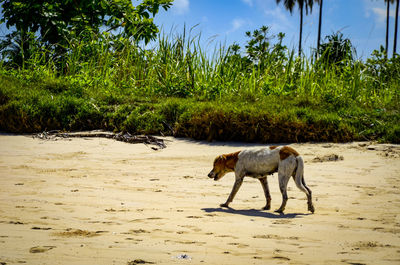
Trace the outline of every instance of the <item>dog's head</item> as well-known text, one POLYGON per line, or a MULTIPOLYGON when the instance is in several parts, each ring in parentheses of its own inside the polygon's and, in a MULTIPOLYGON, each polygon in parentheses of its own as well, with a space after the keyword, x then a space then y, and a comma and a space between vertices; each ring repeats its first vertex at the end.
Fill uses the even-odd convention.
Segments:
POLYGON ((239 152, 234 153, 225 155, 221 155, 215 158, 213 165, 213 168, 208 175, 209 178, 213 178, 216 181, 220 180, 226 173, 233 172, 237 161, 239 152))

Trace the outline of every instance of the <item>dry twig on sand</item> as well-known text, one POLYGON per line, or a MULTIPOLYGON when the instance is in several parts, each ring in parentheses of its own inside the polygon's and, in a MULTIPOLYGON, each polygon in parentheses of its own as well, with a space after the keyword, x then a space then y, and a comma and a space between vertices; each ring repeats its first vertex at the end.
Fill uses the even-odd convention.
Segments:
POLYGON ((166 148, 166 146, 163 139, 158 138, 153 136, 145 135, 132 135, 129 133, 116 133, 94 130, 96 131, 66 133, 58 131, 54 130, 56 131, 51 131, 34 134, 32 138, 38 138, 44 140, 56 140, 60 138, 70 138, 77 137, 82 138, 95 137, 99 137, 106 138, 133 144, 138 143, 142 143, 148 145, 153 145, 151 148, 155 150, 166 148))

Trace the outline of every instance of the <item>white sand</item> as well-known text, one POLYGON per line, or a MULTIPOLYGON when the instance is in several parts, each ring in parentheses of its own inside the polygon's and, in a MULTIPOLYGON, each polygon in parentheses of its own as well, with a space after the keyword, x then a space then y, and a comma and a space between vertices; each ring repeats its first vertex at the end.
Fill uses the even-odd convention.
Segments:
MULTIPOLYGON (((128 144, 100 138, 46 141, 24 136, 0 135, 0 264, 127 264, 131 261, 140 260, 157 264, 387 264, 400 264, 400 147, 395 145, 371 145, 369 143, 331 144, 295 144, 291 145, 305 158, 305 180, 312 190, 316 213, 308 214, 305 194, 298 190, 293 181, 289 182, 289 199, 284 216, 261 210, 265 203, 262 187, 256 179, 246 179, 229 210, 218 207, 225 201, 233 185, 233 174, 228 174, 219 183, 207 178, 215 156, 259 145, 235 143, 210 143, 168 138, 167 149, 156 151, 142 144, 128 144), (321 157, 327 154, 343 155, 344 160, 333 162, 311 162, 317 156, 321 157)), ((281 200, 276 174, 269 177, 273 210, 279 207, 281 200)))

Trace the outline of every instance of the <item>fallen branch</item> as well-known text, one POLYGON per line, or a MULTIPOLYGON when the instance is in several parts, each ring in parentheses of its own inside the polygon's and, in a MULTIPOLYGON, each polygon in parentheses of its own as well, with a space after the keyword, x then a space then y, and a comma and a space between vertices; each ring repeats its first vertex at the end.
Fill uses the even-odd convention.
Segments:
POLYGON ((140 143, 157 146, 158 147, 150 147, 154 150, 162 149, 166 147, 164 140, 153 136, 145 135, 132 135, 129 133, 118 133, 116 134, 111 132, 99 131, 78 132, 74 133, 66 133, 58 131, 50 131, 48 132, 44 131, 44 132, 33 135, 33 138, 38 138, 44 140, 57 140, 57 138, 72 138, 76 137, 80 138, 97 137, 106 138, 133 144, 140 143))

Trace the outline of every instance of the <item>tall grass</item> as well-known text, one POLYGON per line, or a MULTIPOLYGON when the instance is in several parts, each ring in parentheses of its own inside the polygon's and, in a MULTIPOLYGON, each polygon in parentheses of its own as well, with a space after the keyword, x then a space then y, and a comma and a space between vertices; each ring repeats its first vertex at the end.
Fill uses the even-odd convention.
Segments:
POLYGON ((204 50, 200 34, 193 34, 192 30, 185 30, 180 34, 169 34, 161 33, 150 49, 126 39, 117 39, 109 34, 72 39, 68 50, 61 58, 54 58, 44 49, 39 49, 24 62, 24 67, 26 79, 37 75, 47 77, 57 76, 84 84, 88 93, 103 89, 117 93, 129 91, 133 93, 158 96, 194 97, 198 99, 209 99, 238 97, 255 98, 267 95, 287 95, 316 98, 330 101, 341 100, 345 101, 349 100, 364 104, 378 103, 384 105, 398 101, 399 91, 399 57, 385 64, 381 61, 383 54, 375 53, 367 63, 356 60, 340 65, 321 62, 313 58, 295 57, 295 52, 281 46, 275 46, 266 51, 262 62, 250 61, 244 52, 240 53, 232 51, 232 46, 227 47, 217 43, 210 55, 204 50), (389 66, 394 69, 388 71, 389 66))

